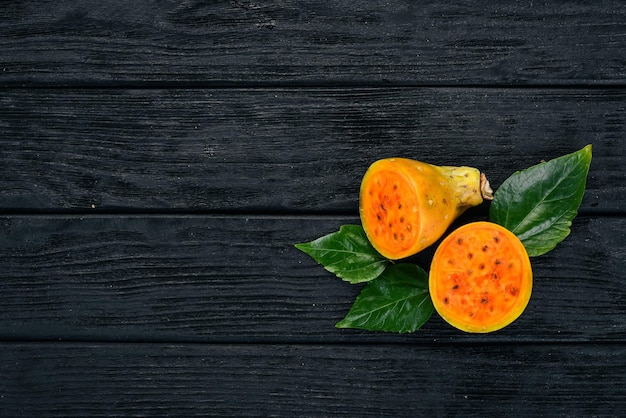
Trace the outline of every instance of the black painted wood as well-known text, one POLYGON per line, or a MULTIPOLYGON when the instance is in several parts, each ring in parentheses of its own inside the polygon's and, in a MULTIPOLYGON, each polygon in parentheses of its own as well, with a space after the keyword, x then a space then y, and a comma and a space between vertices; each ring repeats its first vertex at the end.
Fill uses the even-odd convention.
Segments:
MULTIPOLYGON (((624 153, 626 101, 626 6, 619 0, 542 2, 324 1, 187 0, 46 2, 1 1, 0 17, 0 416, 576 416, 615 416, 625 407, 625 280, 624 153), (595 147, 587 191, 570 236, 551 253, 533 260, 535 283, 533 297, 522 318, 503 330, 487 335, 462 334, 434 316, 420 332, 405 335, 334 329, 361 287, 341 282, 292 246, 358 221, 356 208, 359 179, 372 160, 397 154, 440 164, 467 164, 485 170, 496 187, 512 172, 591 144, 595 147)), ((459 223, 486 217, 487 204, 467 212, 459 223)), ((427 267, 433 248, 410 260, 427 267)))
POLYGON ((360 0, 347 2, 309 1, 196 0, 182 1, 143 0, 137 1, 61 1, 51 2, 29 1, 4 2, 0 10, 0 86, 81 85, 191 84, 214 85, 262 83, 301 84, 432 84, 436 85, 487 84, 541 85, 546 84, 624 84, 626 76, 626 7, 621 0, 538 2, 501 1, 497 2, 386 1, 382 2, 360 0))
POLYGON ((4 359, 0 364, 0 415, 5 416, 37 416, 56 417, 79 416, 360 416, 384 417, 413 416, 614 416, 626 407, 625 347, 616 345, 470 345, 272 345, 66 344, 0 344, 4 359))
MULTIPOLYGON (((535 284, 531 301, 522 318, 500 332, 483 336, 465 334, 453 329, 436 316, 419 332, 409 335, 399 335, 335 329, 334 324, 343 318, 361 287, 340 280, 293 247, 293 243, 307 241, 336 230, 340 224, 359 222, 355 218, 154 216, 104 216, 2 217, 3 239, 0 243, 0 264, 3 268, 0 290, 0 340, 44 340, 225 342, 278 343, 286 341, 319 343, 360 342, 422 342, 445 341, 468 342, 599 342, 604 341, 623 342, 626 335, 626 316, 623 263, 626 256, 625 220, 621 218, 578 218, 572 233, 555 251, 533 260, 535 284)), ((413 259, 427 270, 431 251, 413 259)))
POLYGON ((356 214, 359 182, 369 163, 387 156, 404 156, 442 165, 471 165, 485 171, 495 187, 515 171, 579 149, 590 142, 594 147, 594 157, 582 210, 586 213, 625 213, 625 193, 622 161, 626 158, 626 91, 616 90, 421 88, 401 89, 340 88, 329 89, 89 90, 9 90, 0 95, 0 133, 3 142, 0 157, 0 209, 7 211, 155 211, 270 212, 277 213, 304 212, 356 214))

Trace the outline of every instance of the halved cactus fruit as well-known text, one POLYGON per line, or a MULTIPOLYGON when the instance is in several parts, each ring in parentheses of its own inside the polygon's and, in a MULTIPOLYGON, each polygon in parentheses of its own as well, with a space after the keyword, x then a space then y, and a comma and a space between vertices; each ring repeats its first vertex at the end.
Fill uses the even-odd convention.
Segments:
POLYGON ((466 332, 477 333, 485 333, 498 330, 510 324, 522 314, 530 299, 532 291, 532 272, 530 260, 522 242, 510 231, 499 225, 489 222, 474 222, 460 227, 447 236, 438 247, 433 258, 429 274, 429 290, 434 307, 442 318, 451 325, 466 332))
POLYGON ((394 260, 411 256, 423 250, 438 240, 445 232, 456 218, 469 208, 481 204, 484 199, 493 199, 493 194, 485 177, 478 169, 467 167, 437 166, 414 160, 402 158, 389 158, 375 161, 366 172, 361 183, 359 209, 362 225, 371 243, 380 254, 389 259, 394 260))

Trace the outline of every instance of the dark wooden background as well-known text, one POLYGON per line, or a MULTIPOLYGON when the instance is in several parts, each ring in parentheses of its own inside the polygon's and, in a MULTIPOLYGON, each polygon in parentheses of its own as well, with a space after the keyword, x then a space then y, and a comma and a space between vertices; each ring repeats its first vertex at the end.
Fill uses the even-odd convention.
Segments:
MULTIPOLYGON (((626 5, 621 1, 359 1, 238 0, 38 1, 0 1, 0 417, 19 416, 615 416, 626 408, 626 227, 624 158, 626 153, 626 5), (550 254, 534 259, 535 291, 524 316, 502 331, 485 335, 462 334, 435 316, 417 333, 405 335, 334 329, 334 324, 344 316, 359 289, 335 278, 293 247, 294 242, 308 241, 356 221, 360 178, 371 161, 388 156, 405 156, 437 164, 472 165, 486 172, 495 188, 514 171, 579 149, 591 142, 594 154, 585 197, 569 237, 550 254)), ((468 211, 461 221, 485 218, 488 205, 468 211)), ((415 260, 428 269, 428 250, 415 260)))

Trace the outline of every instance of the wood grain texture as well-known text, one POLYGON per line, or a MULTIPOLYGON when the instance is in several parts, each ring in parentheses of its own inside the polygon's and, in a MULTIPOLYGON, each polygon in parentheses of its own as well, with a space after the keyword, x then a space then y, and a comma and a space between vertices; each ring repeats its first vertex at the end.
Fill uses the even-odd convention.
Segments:
POLYGON ((368 165, 377 159, 392 156, 404 156, 442 165, 471 165, 485 171, 495 187, 515 171, 593 144, 594 157, 581 210, 586 213, 624 213, 626 193, 622 163, 626 156, 626 91, 620 90, 425 88, 339 88, 335 89, 77 90, 9 90, 0 95, 0 137, 3 145, 0 155, 0 211, 186 211, 291 213, 295 212, 356 214, 360 180, 368 165))
POLYGON ((623 371, 626 366, 626 347, 615 345, 486 345, 482 346, 358 345, 319 346, 315 345, 258 345, 53 344, 0 344, 4 359, 0 364, 0 414, 5 417, 22 416, 66 417, 71 416, 287 416, 405 417, 424 416, 498 416, 517 417, 540 416, 614 416, 626 406, 626 378, 623 371))
MULTIPOLYGON (((626 3, 620 0, 537 2, 408 1, 234 0, 40 1, 0 1, 0 417, 217 416, 475 417, 614 416, 626 408, 626 271, 625 161, 626 149, 626 3), (454 330, 436 315, 417 333, 406 335, 335 329, 361 288, 341 281, 292 246, 334 231, 342 224, 356 223, 359 180, 370 163, 382 157, 403 156, 442 165, 472 165, 486 172, 495 188, 514 171, 579 149, 591 142, 594 154, 586 194, 570 236, 548 255, 533 259, 534 287, 530 305, 517 322, 493 334, 473 335, 454 330)), ((485 218, 487 204, 466 212, 460 222, 485 218)), ((434 247, 411 259, 427 269, 434 247)))
POLYGON ((384 2, 358 1, 331 3, 319 0, 313 1, 192 0, 184 1, 145 0, 137 1, 60 1, 51 3, 31 1, 5 2, 0 10, 0 86, 81 85, 197 84, 210 85, 263 83, 302 84, 374 83, 379 84, 518 84, 625 84, 626 78, 626 6, 620 0, 542 2, 499 1, 495 3, 466 1, 454 2, 393 0, 384 2))
MULTIPOLYGON (((552 342, 603 341, 624 342, 626 335, 626 298, 623 264, 626 254, 626 220, 622 218, 577 218, 570 236, 552 252, 533 260, 535 282, 531 301, 523 316, 512 325, 499 332, 486 335, 468 335, 451 328, 435 315, 417 334, 403 335, 335 329, 334 324, 344 317, 361 287, 342 282, 293 247, 293 243, 308 241, 336 230, 342 224, 359 221, 353 218, 299 217, 108 216, 74 217, 70 216, 17 216, 0 218, 0 307, 0 340, 22 341, 45 340, 223 342, 277 343, 403 342, 416 343, 447 341, 472 343, 491 342, 552 342)), ((432 253, 427 251, 413 260, 427 269, 432 253)))

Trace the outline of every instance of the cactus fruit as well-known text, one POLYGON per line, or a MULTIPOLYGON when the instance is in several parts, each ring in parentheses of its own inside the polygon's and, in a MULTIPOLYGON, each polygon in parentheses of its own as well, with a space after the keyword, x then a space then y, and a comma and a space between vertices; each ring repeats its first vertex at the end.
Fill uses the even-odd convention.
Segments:
POLYGON ((361 183, 359 209, 362 225, 371 243, 380 254, 389 259, 394 260, 414 255, 437 241, 457 217, 470 207, 478 205, 485 199, 491 199, 493 195, 485 176, 475 168, 463 167, 437 166, 413 160, 401 158, 389 158, 375 161, 366 172, 361 183))
POLYGON ((446 322, 463 331, 475 333, 487 333, 503 328, 519 317, 527 306, 532 290, 532 273, 530 261, 523 244, 513 233, 501 226, 490 222, 474 222, 460 227, 447 236, 438 247, 433 258, 429 275, 429 290, 435 309, 446 322))

